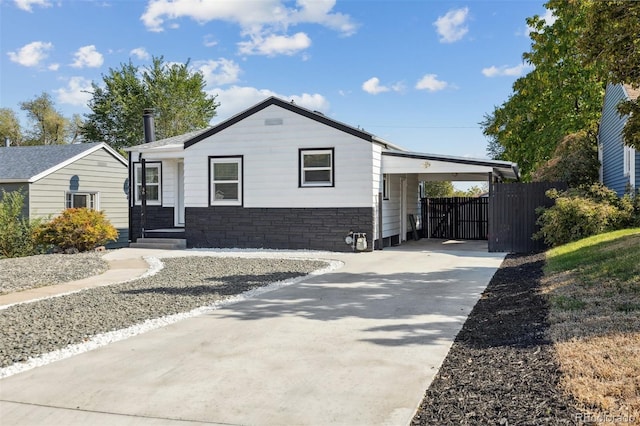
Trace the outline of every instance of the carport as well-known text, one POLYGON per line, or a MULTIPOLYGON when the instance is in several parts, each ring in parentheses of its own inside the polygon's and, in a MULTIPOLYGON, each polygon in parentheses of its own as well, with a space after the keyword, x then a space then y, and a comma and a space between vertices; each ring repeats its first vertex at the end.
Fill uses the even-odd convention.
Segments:
MULTIPOLYGON (((438 181, 488 182, 490 191, 493 183, 509 180, 519 181, 520 176, 517 164, 506 161, 478 159, 394 150, 384 150, 382 154, 383 190, 378 207, 377 226, 378 235, 382 235, 382 244, 377 245, 380 250, 385 246, 400 244, 415 235, 418 229, 422 229, 425 225, 422 215, 423 209, 421 199, 425 197, 421 182, 438 181)), ((467 220, 469 219, 458 215, 455 220, 467 220)))

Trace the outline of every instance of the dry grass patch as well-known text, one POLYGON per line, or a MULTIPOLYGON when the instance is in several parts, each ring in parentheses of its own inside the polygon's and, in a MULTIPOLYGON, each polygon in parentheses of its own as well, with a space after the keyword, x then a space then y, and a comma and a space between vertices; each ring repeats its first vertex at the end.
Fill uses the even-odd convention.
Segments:
POLYGON ((543 283, 543 292, 548 296, 550 303, 549 324, 549 336, 554 343, 562 375, 561 384, 578 402, 584 412, 601 419, 606 419, 609 424, 640 424, 640 228, 615 232, 590 238, 550 250, 547 255, 548 262, 543 283))

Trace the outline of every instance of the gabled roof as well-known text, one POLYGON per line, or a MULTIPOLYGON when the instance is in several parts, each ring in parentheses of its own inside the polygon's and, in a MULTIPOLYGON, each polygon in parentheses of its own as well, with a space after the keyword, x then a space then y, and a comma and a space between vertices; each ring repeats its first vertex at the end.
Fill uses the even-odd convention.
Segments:
POLYGON ((125 151, 136 151, 140 149, 164 149, 162 148, 171 149, 183 149, 185 142, 186 142, 191 140, 203 133, 208 131, 213 128, 210 127, 197 130, 183 134, 138 145, 126 148, 125 151))
POLYGON ((219 124, 204 132, 185 143, 185 149, 223 130, 272 105, 275 105, 287 110, 311 119, 331 127, 347 133, 370 142, 377 141, 374 135, 329 118, 321 113, 307 109, 297 105, 293 101, 288 102, 275 97, 270 97, 265 100, 219 124))
POLYGON ((185 149, 207 138, 228 128, 250 116, 270 106, 274 105, 311 119, 369 142, 377 143, 387 148, 398 149, 402 148, 383 140, 368 132, 329 118, 319 112, 310 110, 300 106, 292 102, 287 102, 281 99, 274 97, 270 97, 255 105, 212 127, 195 131, 181 135, 131 147, 126 149, 126 151, 134 151, 150 149, 185 149))
POLYGON ((0 182, 35 182, 43 177, 72 163, 79 159, 100 149, 104 149, 126 166, 127 162, 122 156, 105 143, 80 143, 82 144, 55 145, 0 147, 0 182))

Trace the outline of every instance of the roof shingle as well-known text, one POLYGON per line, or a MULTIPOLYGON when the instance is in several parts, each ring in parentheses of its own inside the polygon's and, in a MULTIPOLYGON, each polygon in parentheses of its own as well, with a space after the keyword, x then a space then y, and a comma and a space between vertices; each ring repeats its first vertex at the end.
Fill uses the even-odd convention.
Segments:
POLYGON ((83 144, 60 145, 27 146, 5 147, 0 147, 0 181, 5 180, 22 180, 27 181, 33 177, 100 144, 101 143, 81 143, 83 144))

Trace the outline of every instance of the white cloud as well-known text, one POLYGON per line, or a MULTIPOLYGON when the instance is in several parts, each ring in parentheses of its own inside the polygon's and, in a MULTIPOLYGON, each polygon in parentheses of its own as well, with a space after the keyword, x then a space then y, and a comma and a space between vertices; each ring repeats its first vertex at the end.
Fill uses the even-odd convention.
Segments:
POLYGON ((15 0, 15 3, 17 7, 28 12, 32 12, 32 6, 34 5, 38 5, 42 7, 48 7, 52 6, 51 2, 47 0, 15 0))
POLYGON ((200 23, 205 23, 215 20, 227 21, 236 23, 246 30, 256 29, 266 26, 285 28, 289 25, 308 23, 320 24, 340 32, 345 35, 353 34, 357 27, 348 15, 331 12, 336 2, 335 0, 298 0, 295 7, 287 7, 287 1, 281 0, 264 0, 248 2, 242 2, 199 0, 150 0, 146 9, 140 19, 150 31, 163 31, 164 22, 185 17, 190 18, 200 23))
POLYGON ((433 24, 436 28, 437 32, 440 36, 440 42, 447 43, 451 43, 460 40, 468 32, 468 28, 465 24, 470 10, 466 7, 459 9, 451 10, 444 15, 439 17, 433 24))
POLYGON ((140 60, 148 60, 152 57, 151 56, 146 50, 144 47, 139 47, 131 50, 130 53, 131 56, 134 56, 140 60))
POLYGON ((69 81, 66 87, 61 88, 54 91, 57 94, 58 100, 61 104, 66 104, 80 106, 87 106, 88 101, 92 98, 92 90, 91 81, 81 77, 72 77, 69 81))
POLYGON ((51 71, 56 71, 60 68, 60 64, 58 63, 52 63, 54 64, 50 64, 47 68, 51 71))
POLYGON ((361 87, 367 93, 375 95, 381 93, 392 91, 397 92, 401 92, 405 90, 405 86, 403 82, 399 82, 395 83, 390 86, 381 85, 380 81, 377 77, 373 77, 363 83, 361 87))
POLYGON ((207 87, 212 87, 230 84, 237 82, 241 71, 240 66, 232 60, 221 58, 219 60, 197 61, 193 63, 193 67, 202 73, 206 81, 207 87))
POLYGON ((213 36, 209 34, 204 37, 204 39, 203 43, 205 47, 213 47, 217 45, 218 45, 218 43, 213 36))
POLYGON ((337 2, 334 0, 297 0, 297 5, 301 6, 301 8, 292 13, 289 20, 291 24, 308 23, 313 23, 320 24, 335 30, 346 36, 354 34, 357 29, 357 25, 353 22, 349 16, 341 13, 330 13, 337 2))
POLYGON ((259 89, 251 87, 231 86, 230 88, 224 89, 214 89, 207 92, 212 95, 217 95, 217 101, 221 103, 217 110, 217 116, 213 118, 215 123, 221 122, 242 111, 262 101, 271 96, 274 96, 288 101, 292 100, 298 105, 316 111, 327 112, 329 109, 329 103, 324 96, 318 94, 284 95, 265 89, 259 89))
POLYGON ((80 48, 74 53, 75 60, 70 66, 78 68, 88 67, 92 67, 96 68, 101 66, 104 61, 103 55, 97 51, 95 45, 88 45, 80 48))
POLYGON ((440 91, 450 86, 448 83, 444 81, 438 80, 436 74, 426 74, 417 82, 415 88, 419 90, 426 90, 432 92, 440 91))
POLYGON ((49 42, 35 41, 24 46, 16 52, 8 52, 7 55, 9 56, 10 60, 24 66, 29 67, 37 66, 48 56, 47 52, 53 49, 53 44, 49 42))
POLYGON ((511 67, 507 66, 503 66, 499 67, 493 66, 486 68, 482 68, 482 74, 487 77, 508 76, 514 76, 518 77, 524 74, 533 67, 525 63, 511 67))
POLYGON ((362 84, 362 89, 366 92, 372 94, 377 94, 390 91, 388 87, 380 85, 380 81, 377 77, 373 77, 368 80, 362 84))
POLYGON ((276 35, 272 34, 265 37, 257 35, 252 36, 251 41, 242 42, 238 43, 240 53, 250 55, 259 55, 274 56, 280 54, 293 55, 299 51, 306 49, 311 45, 311 40, 305 33, 299 32, 292 36, 276 35))
MULTIPOLYGON (((150 0, 144 13, 140 18, 149 31, 159 32, 170 26, 172 21, 182 18, 190 18, 202 24, 217 20, 235 23, 240 27, 241 35, 249 39, 238 44, 241 53, 245 54, 273 56, 279 54, 291 55, 310 46, 312 42, 304 31, 289 36, 286 31, 292 26, 304 24, 316 24, 332 29, 345 36, 355 33, 357 26, 348 15, 332 11, 337 0, 297 0, 294 7, 289 0, 264 0, 247 2, 235 1, 184 0, 150 0)), ((205 45, 209 45, 209 40, 205 37, 205 45)))

